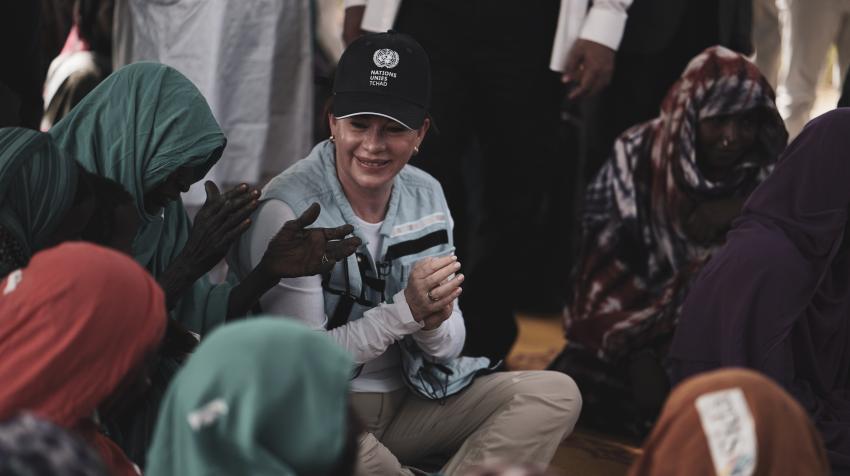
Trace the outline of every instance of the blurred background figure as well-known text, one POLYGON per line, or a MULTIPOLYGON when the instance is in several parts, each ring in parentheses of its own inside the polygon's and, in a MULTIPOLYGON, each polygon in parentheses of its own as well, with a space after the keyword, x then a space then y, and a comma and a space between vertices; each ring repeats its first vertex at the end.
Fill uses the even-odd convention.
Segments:
MULTIPOLYGON (((238 183, 260 184, 307 154, 313 143, 313 49, 312 2, 308 0, 227 0, 152 2, 141 0, 116 0, 113 66, 140 61, 156 61, 172 66, 191 80, 203 94, 227 137, 228 146, 221 161, 205 177, 227 188, 238 183)), ((203 203, 205 195, 201 181, 183 198, 187 205, 197 208, 203 203)))
POLYGON ((61 52, 51 63, 48 71, 43 94, 45 112, 41 122, 41 130, 46 131, 62 118, 111 72, 112 64, 112 31, 114 0, 75 0, 73 14, 74 23, 61 52))
POLYGON ((788 96, 786 109, 783 114, 791 140, 798 135, 810 118, 817 98, 819 78, 823 76, 824 68, 827 63, 827 54, 832 46, 837 48, 838 78, 844 78, 850 64, 850 2, 831 0, 788 0, 790 21, 790 62, 785 83, 788 96))
POLYGON ((800 475, 823 476, 830 474, 823 442, 800 404, 773 381, 756 372, 739 369, 728 369, 707 373, 684 382, 676 388, 665 405, 658 423, 644 446, 644 452, 629 471, 629 476, 713 475, 793 476, 800 475))
POLYGON ((783 29, 782 13, 777 2, 782 0, 753 0, 753 26, 752 31, 753 45, 755 52, 755 63, 775 91, 778 86, 782 61, 783 29))
POLYGON ((0 423, 0 474, 7 476, 51 475, 56 476, 105 476, 109 474, 95 452, 80 439, 48 421, 44 421, 29 413, 23 413, 0 423))

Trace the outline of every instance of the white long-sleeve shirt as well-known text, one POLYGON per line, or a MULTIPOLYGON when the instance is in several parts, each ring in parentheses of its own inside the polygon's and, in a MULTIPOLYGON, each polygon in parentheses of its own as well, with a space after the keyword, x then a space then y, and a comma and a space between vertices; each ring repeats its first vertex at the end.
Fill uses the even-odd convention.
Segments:
MULTIPOLYGON (((588 0, 561 0, 558 23, 551 56, 550 67, 553 71, 564 72, 567 56, 577 38, 588 40, 604 45, 614 50, 618 49, 623 36, 628 10, 633 0, 595 0, 588 11, 588 0)), ((366 31, 379 32, 388 30, 393 27, 400 4, 402 0, 345 0, 345 7, 366 6, 361 28, 366 31)))
MULTIPOLYGON (((413 317, 402 290, 394 296, 392 304, 383 303, 365 313, 362 318, 328 331, 329 336, 350 353, 355 363, 364 365, 359 375, 352 382, 352 392, 391 392, 404 386, 401 371, 401 356, 396 342, 410 334, 425 354, 436 361, 448 360, 459 356, 465 340, 465 328, 461 312, 456 303, 452 315, 439 327, 433 330, 426 330, 413 317)), ((328 320, 325 309, 320 275, 282 280, 260 299, 263 314, 281 315, 297 319, 313 329, 324 330, 328 320)), ((297 217, 289 205, 279 200, 269 200, 261 204, 253 219, 253 226, 240 238, 236 248, 236 256, 231 256, 231 265, 236 267, 243 276, 259 263, 271 239, 285 222, 297 217)), ((374 224, 359 220, 354 225, 363 233, 370 255, 379 260, 382 238, 379 232, 381 223, 374 224)))

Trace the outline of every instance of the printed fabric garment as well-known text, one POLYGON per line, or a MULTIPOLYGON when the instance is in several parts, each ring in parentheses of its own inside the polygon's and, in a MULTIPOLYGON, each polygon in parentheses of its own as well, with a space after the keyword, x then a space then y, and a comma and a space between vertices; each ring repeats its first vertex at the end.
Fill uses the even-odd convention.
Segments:
POLYGON ((580 256, 574 279, 573 302, 564 316, 568 340, 592 351, 602 358, 614 360, 671 335, 690 279, 717 246, 713 243, 697 244, 684 231, 684 221, 700 202, 731 197, 744 198, 767 177, 787 141, 787 135, 774 103, 774 92, 756 67, 743 56, 721 47, 711 47, 693 59, 665 98, 658 118, 627 130, 617 140, 611 157, 588 188, 584 203, 580 256), (723 181, 712 181, 705 177, 697 165, 696 151, 697 129, 703 119, 740 113, 756 109, 765 111, 759 133, 752 151, 739 162, 733 174, 723 181))
POLYGON ((155 349, 164 334, 166 319, 164 294, 150 275, 129 257, 118 252, 86 243, 66 243, 36 254, 26 268, 12 272, 0 284, 3 293, 0 299, 0 356, 0 420, 13 417, 22 411, 28 411, 79 435, 98 451, 102 459, 113 475, 126 476, 138 474, 132 464, 118 447, 101 432, 92 418, 100 406, 155 349))
POLYGON ((0 279, 13 270, 25 266, 33 253, 45 247, 51 234, 61 222, 73 202, 77 189, 80 168, 72 159, 62 153, 49 135, 24 128, 1 128, 0 133, 0 279))
MULTIPOLYGON (((190 221, 180 200, 169 203, 160 216, 145 212, 144 195, 166 180, 169 175, 181 167, 191 167, 194 181, 200 180, 221 156, 226 140, 201 93, 188 79, 172 68, 155 63, 138 63, 123 68, 112 74, 82 100, 69 114, 49 131, 61 149, 72 156, 91 172, 111 179, 123 185, 135 199, 138 213, 142 223, 133 244, 134 257, 156 278, 164 272, 183 249, 190 232, 190 221)), ((172 317, 200 335, 224 322, 231 286, 227 284, 213 285, 205 275, 185 292, 172 312, 172 317)))
POLYGON ((105 476, 109 474, 95 452, 79 439, 51 423, 40 419, 28 413, 24 413, 16 417, 0 423, 0 474, 7 476, 51 475, 56 476, 105 476))
POLYGON ((147 473, 159 476, 191 476, 248 474, 258 476, 279 476, 313 474, 337 474, 333 469, 346 450, 347 437, 354 441, 354 433, 348 433, 348 395, 352 363, 346 352, 327 337, 289 319, 259 316, 253 319, 225 326, 211 334, 199 347, 175 378, 164 400, 156 427, 156 435, 148 456, 147 473))
POLYGON ((704 371, 727 366, 750 367, 771 377, 800 402, 822 434, 834 474, 850 474, 850 302, 850 236, 847 232, 850 203, 850 165, 846 153, 850 145, 850 109, 838 108, 811 121, 787 149, 772 175, 752 194, 724 244, 693 282, 669 353, 670 373, 675 382, 704 371))
POLYGON ((667 402, 660 418, 644 446, 642 454, 629 470, 629 476, 722 475, 736 476, 795 476, 800 475, 823 476, 830 474, 829 466, 821 439, 805 412, 796 401, 774 382, 759 373, 741 369, 725 369, 704 374, 685 381, 674 390, 667 402))

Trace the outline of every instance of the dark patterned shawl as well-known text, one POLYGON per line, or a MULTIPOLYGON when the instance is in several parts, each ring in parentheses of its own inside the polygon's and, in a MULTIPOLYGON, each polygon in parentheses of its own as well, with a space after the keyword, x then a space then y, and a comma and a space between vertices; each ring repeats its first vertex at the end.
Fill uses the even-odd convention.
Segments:
POLYGON ((576 271, 572 305, 566 313, 567 338, 594 351, 604 358, 616 358, 671 334, 675 325, 688 282, 718 244, 698 245, 683 231, 683 224, 696 205, 705 201, 734 197, 746 197, 769 173, 787 141, 787 134, 774 102, 774 92, 756 67, 743 56, 721 47, 712 47, 695 57, 665 97, 659 117, 629 129, 618 138, 611 157, 588 188, 584 204, 580 257, 576 271), (734 175, 722 182, 712 182, 697 168, 696 137, 699 120, 744 112, 758 108, 765 111, 756 146, 737 166, 734 175))

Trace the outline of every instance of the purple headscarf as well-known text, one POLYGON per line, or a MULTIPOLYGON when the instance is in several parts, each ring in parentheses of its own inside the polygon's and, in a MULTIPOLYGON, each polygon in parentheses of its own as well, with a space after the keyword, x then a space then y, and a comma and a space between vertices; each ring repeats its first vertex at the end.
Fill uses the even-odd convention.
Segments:
POLYGON ((670 353, 672 375, 675 383, 695 373, 723 366, 745 366, 761 371, 774 379, 795 396, 810 415, 823 436, 834 472, 850 472, 850 299, 850 237, 845 237, 850 201, 850 112, 850 108, 832 111, 812 121, 788 148, 771 176, 754 191, 727 237, 727 242, 711 259, 694 283, 686 300, 670 353))

